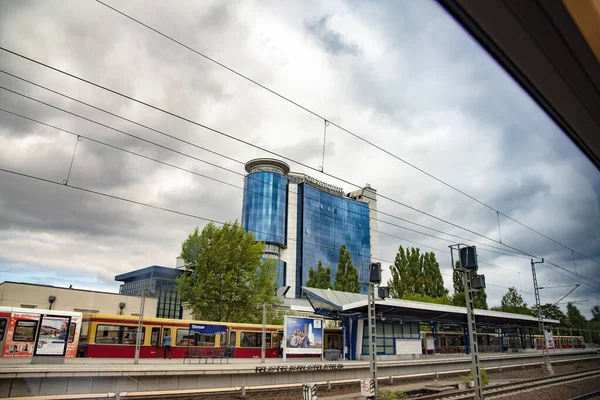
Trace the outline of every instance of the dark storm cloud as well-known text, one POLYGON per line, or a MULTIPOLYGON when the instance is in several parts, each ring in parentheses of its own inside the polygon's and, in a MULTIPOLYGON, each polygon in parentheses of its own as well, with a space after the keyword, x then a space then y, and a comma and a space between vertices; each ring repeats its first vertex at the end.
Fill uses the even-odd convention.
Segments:
POLYGON ((317 38, 322 44, 327 51, 336 55, 343 54, 360 55, 360 50, 356 44, 349 43, 337 32, 329 28, 329 22, 331 18, 331 15, 323 15, 321 18, 314 22, 305 22, 306 30, 317 38))

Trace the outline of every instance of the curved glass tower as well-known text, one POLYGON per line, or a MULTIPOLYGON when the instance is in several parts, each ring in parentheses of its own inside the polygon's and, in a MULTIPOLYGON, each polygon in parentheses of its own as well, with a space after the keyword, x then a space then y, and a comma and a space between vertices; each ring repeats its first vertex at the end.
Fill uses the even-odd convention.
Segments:
POLYGON ((289 171, 289 165, 276 160, 264 159, 257 159, 246 164, 246 169, 249 174, 245 177, 243 210, 242 215, 242 224, 247 231, 254 234, 255 239, 276 246, 268 246, 268 250, 277 251, 272 247, 286 247, 286 232, 287 186, 288 180, 286 175, 289 171))
POLYGON ((263 258, 274 258, 278 264, 278 287, 288 286, 292 289, 288 292, 290 296, 300 297, 302 286, 307 284, 310 268, 316 268, 319 262, 331 269, 332 285, 337 271, 340 245, 345 245, 359 274, 360 280, 366 280, 368 267, 372 258, 378 257, 378 245, 375 219, 369 219, 370 214, 376 211, 376 191, 368 185, 354 192, 346 194, 343 189, 300 173, 290 172, 290 167, 284 162, 274 159, 262 158, 249 161, 245 167, 248 174, 245 178, 242 223, 246 231, 253 233, 256 240, 266 243, 263 258))

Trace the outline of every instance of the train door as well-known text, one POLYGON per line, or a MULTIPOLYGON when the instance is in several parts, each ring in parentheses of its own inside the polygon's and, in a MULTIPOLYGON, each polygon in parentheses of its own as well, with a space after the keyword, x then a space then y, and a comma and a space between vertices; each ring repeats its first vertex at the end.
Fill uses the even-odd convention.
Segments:
POLYGON ((151 330, 150 351, 150 356, 151 358, 155 358, 159 357, 162 335, 161 337, 161 332, 162 326, 153 326, 151 330))
POLYGON ((3 350, 4 348, 5 338, 7 334, 8 330, 8 325, 9 317, 4 316, 0 316, 0 357, 2 357, 3 350))

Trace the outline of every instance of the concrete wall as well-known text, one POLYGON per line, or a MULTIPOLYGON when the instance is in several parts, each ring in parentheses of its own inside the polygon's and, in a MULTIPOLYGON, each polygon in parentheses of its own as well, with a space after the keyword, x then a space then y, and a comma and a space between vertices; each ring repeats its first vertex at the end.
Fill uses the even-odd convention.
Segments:
MULTIPOLYGON (((85 313, 90 313, 94 312, 108 314, 120 314, 119 303, 125 303, 122 315, 138 315, 140 307, 140 298, 132 296, 125 296, 114 293, 91 291, 49 286, 19 283, 4 282, 0 284, 0 306, 48 309, 50 305, 48 296, 55 296, 56 300, 52 305, 52 309, 67 311, 79 311, 85 313)), ((148 317, 156 317, 157 301, 155 298, 146 298, 144 315, 148 317)))
MULTIPOLYGON (((6 368, 0 371, 0 397, 102 393, 129 392, 164 390, 204 389, 316 382, 366 378, 370 375, 368 363, 356 363, 324 362, 330 366, 342 366, 342 368, 314 370, 307 369, 292 372, 286 371, 276 372, 277 365, 257 364, 259 368, 273 368, 273 372, 261 373, 255 368, 247 365, 237 368, 225 368, 218 370, 207 370, 206 367, 191 365, 180 366, 178 371, 172 366, 167 367, 142 365, 136 367, 132 365, 121 365, 119 370, 113 366, 74 366, 70 372, 63 368, 37 366, 29 371, 23 368, 6 368)), ((412 375, 441 373, 450 371, 465 373, 471 369, 471 357, 463 356, 451 359, 415 360, 400 362, 383 362, 378 365, 378 374, 380 378, 392 376, 400 378, 412 375)), ((540 365, 541 355, 498 356, 487 356, 480 358, 487 370, 500 367, 505 368, 522 368, 527 365, 540 365)), ((597 359, 595 352, 573 351, 550 356, 552 363, 561 362, 571 362, 583 359, 597 359)), ((301 363, 304 367, 309 367, 308 363, 301 363)), ((278 366, 294 364, 290 362, 278 366)))

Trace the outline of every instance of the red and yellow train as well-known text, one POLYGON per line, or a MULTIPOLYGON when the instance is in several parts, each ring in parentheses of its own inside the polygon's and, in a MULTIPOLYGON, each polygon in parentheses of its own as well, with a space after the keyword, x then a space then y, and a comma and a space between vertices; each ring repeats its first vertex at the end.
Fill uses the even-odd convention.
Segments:
MULTIPOLYGON (((234 358, 260 358, 262 343, 262 325, 221 322, 217 324, 226 327, 226 333, 201 334, 189 332, 190 323, 199 324, 215 324, 214 322, 153 318, 144 318, 142 328, 140 352, 140 358, 154 358, 163 357, 162 341, 167 332, 172 337, 171 358, 183 358, 190 349, 232 349, 234 358)), ((83 320, 78 355, 82 357, 99 358, 134 358, 138 325, 138 317, 102 314, 85 314, 83 320)), ((280 342, 283 336, 283 325, 266 325, 266 357, 275 358, 279 356, 280 342)), ((341 348, 341 328, 325 329, 324 336, 325 348, 341 348)))

